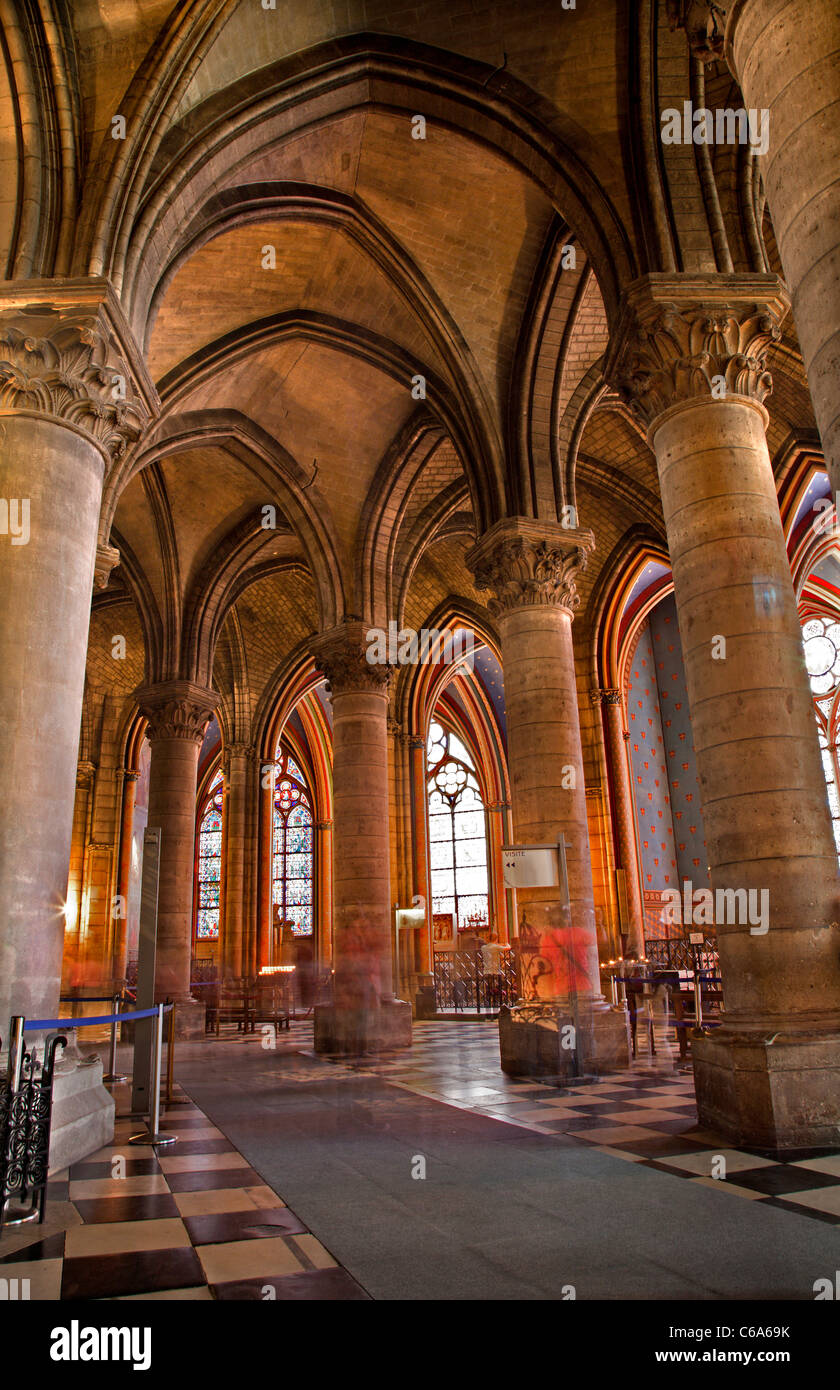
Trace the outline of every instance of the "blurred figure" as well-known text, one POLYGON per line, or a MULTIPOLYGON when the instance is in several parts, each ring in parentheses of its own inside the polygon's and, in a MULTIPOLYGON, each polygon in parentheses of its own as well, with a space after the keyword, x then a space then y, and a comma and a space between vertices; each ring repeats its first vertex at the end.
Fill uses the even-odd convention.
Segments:
POLYGON ((486 1003, 491 1007, 498 1008, 500 1003, 501 995, 502 955, 506 948, 499 944, 498 935, 495 931, 491 935, 489 941, 483 943, 481 947, 482 966, 484 979, 486 1003))
POLYGON ((597 993, 600 989, 600 980, 591 980, 587 965, 590 940, 588 933, 583 929, 570 926, 551 928, 542 935, 540 943, 540 954, 549 964, 552 976, 551 987, 553 996, 563 998, 597 993))
POLYGON ((369 1050, 368 1043, 376 1027, 374 1015, 378 1009, 381 987, 379 965, 378 936, 371 924, 361 916, 357 916, 340 933, 338 955, 335 974, 335 1006, 347 1014, 346 1024, 349 1037, 355 1038, 355 1050, 361 1055, 369 1050))
POLYGON ((314 1005, 315 987, 314 951, 311 939, 305 937, 297 939, 296 948, 296 979, 301 1007, 304 1012, 308 1013, 314 1005))

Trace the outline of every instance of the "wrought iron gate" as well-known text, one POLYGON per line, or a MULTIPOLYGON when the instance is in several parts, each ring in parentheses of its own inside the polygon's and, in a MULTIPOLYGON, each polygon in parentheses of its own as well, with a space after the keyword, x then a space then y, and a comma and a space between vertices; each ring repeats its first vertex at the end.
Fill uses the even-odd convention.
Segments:
POLYGON ((4 1223, 31 1219, 37 1212, 40 1223, 44 1218, 48 1169, 55 1053, 57 1048, 67 1046, 67 1037, 58 1035, 48 1036, 45 1042, 43 1064, 38 1062, 34 1051, 27 1049, 23 1035, 23 1018, 13 1018, 11 1027, 8 1074, 0 1077, 0 1234, 4 1223), (8 1199, 16 1199, 22 1204, 31 1203, 30 1207, 13 1215, 5 1210, 8 1199))
POLYGON ((501 1006, 515 1003, 518 995, 515 960, 513 951, 505 951, 500 959, 501 973, 497 976, 485 976, 481 951, 475 953, 444 951, 434 952, 435 1007, 438 1013, 474 1009, 479 1013, 496 1014, 501 1006))

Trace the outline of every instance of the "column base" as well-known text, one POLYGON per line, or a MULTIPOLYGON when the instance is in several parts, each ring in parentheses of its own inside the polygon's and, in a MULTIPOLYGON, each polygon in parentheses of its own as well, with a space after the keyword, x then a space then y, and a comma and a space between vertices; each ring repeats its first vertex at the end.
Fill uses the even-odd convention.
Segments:
POLYGON ((698 1112, 701 1125, 716 1131, 735 1144, 781 1152, 795 1149, 840 1148, 840 1033, 762 1034, 740 1034, 722 1029, 712 1034, 696 1035, 691 1042, 698 1112))
POLYGON ((581 1075, 610 1073, 629 1066, 630 1058, 629 1024, 626 1010, 601 1003, 582 1002, 577 1009, 577 1025, 570 1009, 565 1005, 546 1002, 501 1008, 499 1018, 499 1031, 501 1070, 510 1075, 552 1078, 563 1084, 581 1075))
POLYGON ((419 1020, 427 1020, 435 1018, 437 1013, 434 978, 432 974, 422 974, 417 976, 418 988, 415 997, 415 1017, 419 1020))
POLYGON ((314 1006, 314 1047, 316 1052, 350 1054, 371 1053, 412 1046, 412 1011, 409 1003, 394 999, 382 1002, 379 1008, 371 1010, 338 1008, 333 1005, 314 1006))
POLYGON ((63 1170, 113 1141, 115 1102, 102 1083, 103 1067, 100 1059, 63 1071, 56 1070, 53 1081, 53 1106, 50 1136, 49 1169, 51 1173, 63 1170))

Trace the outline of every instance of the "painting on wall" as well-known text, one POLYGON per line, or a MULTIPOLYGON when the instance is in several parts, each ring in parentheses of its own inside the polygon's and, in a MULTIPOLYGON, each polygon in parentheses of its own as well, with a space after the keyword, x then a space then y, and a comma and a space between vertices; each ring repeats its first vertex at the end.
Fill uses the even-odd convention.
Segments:
POLYGON ((454 913, 432 913, 433 948, 437 950, 444 949, 450 949, 454 947, 454 913))

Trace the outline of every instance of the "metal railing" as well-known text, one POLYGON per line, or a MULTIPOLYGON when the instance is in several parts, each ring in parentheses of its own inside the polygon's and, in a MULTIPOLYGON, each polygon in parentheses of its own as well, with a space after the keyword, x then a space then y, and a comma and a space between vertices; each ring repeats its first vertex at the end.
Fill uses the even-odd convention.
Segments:
POLYGON ((511 1005, 516 1002, 518 991, 516 965, 513 951, 503 951, 500 958, 500 975, 485 975, 481 950, 475 952, 443 951, 434 953, 435 1008, 438 1013, 474 1009, 478 1013, 496 1014, 502 1005, 511 1005))
MULTIPOLYGON (((39 1062, 34 1049, 26 1046, 25 1032, 44 1032, 51 1029, 72 1030, 111 1024, 110 1072, 102 1079, 119 1081, 127 1079, 115 1072, 117 1026, 124 1021, 154 1020, 150 1036, 148 1107, 139 1114, 148 1114, 148 1129, 128 1139, 130 1144, 158 1147, 175 1143, 178 1135, 160 1130, 161 1089, 165 1015, 169 1016, 165 1102, 172 1104, 174 1044, 174 1004, 169 1001, 146 1010, 121 1011, 117 1006, 111 1014, 95 1017, 32 1020, 19 1015, 11 1017, 8 1072, 0 1077, 0 1235, 4 1224, 19 1224, 36 1219, 44 1221, 48 1173, 55 1056, 56 1048, 68 1046, 67 1034, 49 1032, 43 1043, 43 1061, 39 1062), (9 1209, 8 1203, 16 1201, 18 1205, 9 1209)), ((60 1002, 91 1003, 107 1000, 118 1006, 121 995, 65 999, 60 1002)), ((135 1078, 137 1074, 137 1042, 135 1046, 135 1078)))
POLYGON ((645 939, 645 956, 652 967, 656 970, 662 969, 693 970, 699 967, 704 970, 716 971, 719 966, 716 938, 712 936, 705 936, 702 945, 692 943, 684 937, 661 939, 645 939))
POLYGON ((43 1062, 39 1062, 33 1049, 27 1048, 24 1037, 24 1017, 18 1016, 11 1019, 8 1073, 0 1078, 0 1234, 5 1223, 15 1225, 35 1219, 44 1220, 48 1171, 55 1050, 68 1044, 64 1035, 48 1036, 44 1042, 43 1062), (7 1203, 17 1201, 20 1205, 7 1211, 7 1203))

